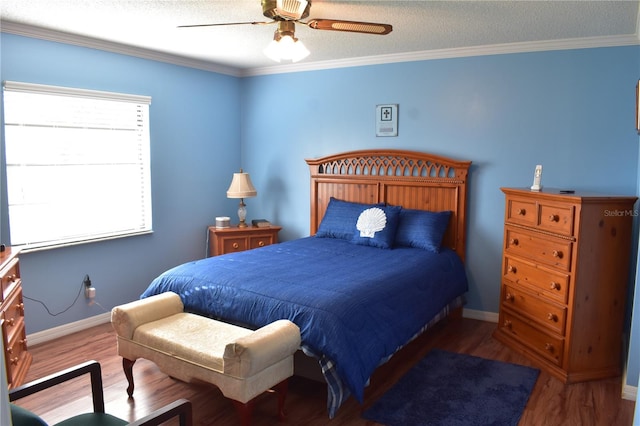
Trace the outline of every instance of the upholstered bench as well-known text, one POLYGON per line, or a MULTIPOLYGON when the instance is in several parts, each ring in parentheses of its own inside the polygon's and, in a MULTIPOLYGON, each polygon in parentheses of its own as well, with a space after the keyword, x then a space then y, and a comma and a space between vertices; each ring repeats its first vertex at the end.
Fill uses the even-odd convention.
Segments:
POLYGON ((254 398, 272 388, 278 393, 278 414, 281 420, 284 415, 284 403, 287 387, 287 379, 293 375, 293 355, 300 346, 300 331, 295 324, 287 320, 278 320, 255 331, 190 313, 185 313, 183 303, 177 294, 168 292, 113 308, 111 315, 112 324, 117 334, 118 354, 123 357, 123 369, 129 384, 127 390, 129 397, 133 395, 134 385, 132 368, 138 357, 153 361, 165 374, 186 382, 203 381, 217 386, 225 396, 233 401, 240 415, 241 424, 248 425, 250 421, 254 398))

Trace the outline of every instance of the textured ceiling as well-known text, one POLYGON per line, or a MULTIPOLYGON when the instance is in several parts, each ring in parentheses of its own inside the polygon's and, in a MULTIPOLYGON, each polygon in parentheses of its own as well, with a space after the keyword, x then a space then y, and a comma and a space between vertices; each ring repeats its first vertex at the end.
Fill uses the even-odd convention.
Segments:
MULTIPOLYGON (((309 18, 327 18, 388 23, 393 25, 393 32, 385 36, 314 30, 300 24, 296 25, 296 35, 312 53, 303 62, 309 66, 319 63, 392 55, 412 54, 455 49, 508 45, 516 43, 546 43, 554 41, 595 41, 612 44, 637 44, 638 1, 352 1, 314 0, 309 18)), ((71 34, 96 40, 179 56, 244 71, 279 65, 265 57, 262 51, 273 37, 274 25, 257 26, 247 25, 178 29, 179 25, 232 22, 265 21, 259 0, 214 1, 210 0, 1 0, 0 7, 3 31, 29 35, 35 29, 55 34, 71 34)))

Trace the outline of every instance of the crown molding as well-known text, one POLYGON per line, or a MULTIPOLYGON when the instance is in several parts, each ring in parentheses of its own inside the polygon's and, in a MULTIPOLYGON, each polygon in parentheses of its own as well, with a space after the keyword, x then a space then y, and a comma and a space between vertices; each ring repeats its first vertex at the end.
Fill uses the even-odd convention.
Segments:
POLYGON ((513 43, 422 51, 313 62, 244 69, 226 66, 202 60, 180 56, 103 40, 7 21, 0 21, 1 32, 101 50, 151 60, 239 77, 246 77, 275 74, 375 65, 467 57, 563 50, 640 45, 640 39, 638 34, 618 36, 594 37, 544 41, 513 43))
POLYGON ((241 70, 237 68, 217 64, 210 62, 156 51, 137 47, 115 42, 97 39, 85 36, 77 35, 49 29, 8 21, 0 20, 0 28, 1 32, 56 42, 101 50, 146 59, 192 68, 224 74, 239 77, 241 76, 241 70))
POLYGON ((242 77, 282 73, 321 70, 337 68, 377 65, 404 62, 409 62, 492 55, 524 53, 546 51, 626 46, 631 45, 640 45, 640 40, 636 34, 626 36, 612 36, 530 42, 526 42, 443 49, 373 56, 307 63, 293 64, 243 70, 242 77))

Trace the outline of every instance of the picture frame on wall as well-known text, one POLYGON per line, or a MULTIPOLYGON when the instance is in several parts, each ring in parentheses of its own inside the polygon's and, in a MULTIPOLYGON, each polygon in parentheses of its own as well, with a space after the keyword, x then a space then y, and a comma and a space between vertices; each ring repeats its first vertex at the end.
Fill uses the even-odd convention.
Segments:
POLYGON ((376 106, 376 136, 381 137, 398 136, 398 104, 385 104, 376 106))
POLYGON ((636 133, 637 131, 640 136, 640 81, 639 79, 636 85, 636 133))

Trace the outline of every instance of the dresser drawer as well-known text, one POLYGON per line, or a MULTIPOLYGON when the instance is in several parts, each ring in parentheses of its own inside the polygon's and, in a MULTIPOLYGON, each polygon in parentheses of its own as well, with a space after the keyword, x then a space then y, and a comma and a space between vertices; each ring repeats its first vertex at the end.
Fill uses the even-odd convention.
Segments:
POLYGON ((532 201, 508 197, 506 201, 506 209, 505 220, 510 223, 515 223, 534 227, 538 224, 537 213, 537 204, 532 201))
POLYGON ((573 236, 574 217, 575 209, 574 205, 544 200, 539 201, 535 201, 531 199, 514 196, 507 196, 505 219, 506 223, 510 223, 522 225, 566 236, 573 236))
POLYGON ((13 338, 8 338, 5 328, 7 323, 3 321, 3 336, 5 348, 5 361, 7 369, 7 378, 9 387, 14 387, 18 385, 25 374, 30 362, 30 356, 27 351, 27 344, 25 327, 24 322, 20 322, 18 327, 13 334, 13 338))
POLYGON ((15 288, 20 285, 19 259, 14 257, 0 272, 0 284, 1 288, 0 301, 5 300, 13 290, 15 288))
POLYGON ((562 273, 553 271, 531 263, 511 257, 506 256, 504 262, 503 277, 511 282, 527 286, 534 291, 559 302, 563 304, 567 304, 570 281, 570 276, 562 273))
POLYGON ((224 238, 223 241, 224 253, 238 252, 247 250, 247 243, 246 238, 224 238))
POLYGON ((559 337, 552 336, 539 330, 522 319, 506 311, 502 313, 502 322, 499 326, 504 332, 544 358, 557 365, 561 365, 563 356, 564 344, 564 340, 559 337))
POLYGON ((24 305, 22 295, 22 287, 17 287, 13 293, 8 297, 3 305, 3 311, 1 315, 4 320, 4 324, 8 340, 12 340, 14 336, 19 330, 24 328, 24 305))
POLYGON ((564 336, 565 330, 566 318, 567 310, 565 306, 561 306, 548 302, 534 294, 517 287, 505 283, 503 286, 503 293, 502 303, 504 308, 514 310, 556 333, 564 336))
POLYGON ((529 231, 523 230, 506 225, 505 230, 505 252, 509 254, 514 254, 529 259, 565 270, 570 272, 571 266, 572 242, 558 238, 549 237, 529 231))
POLYGON ((258 248, 273 244, 273 239, 271 235, 260 235, 258 236, 251 236, 249 239, 249 243, 250 249, 258 248))
POLYGON ((575 209, 573 205, 561 204, 555 204, 543 202, 539 204, 539 217, 538 228, 548 231, 568 236, 573 235, 574 213, 575 209))

